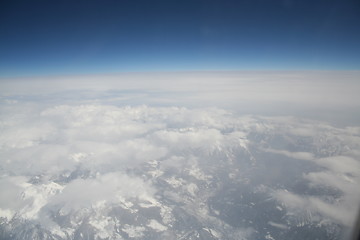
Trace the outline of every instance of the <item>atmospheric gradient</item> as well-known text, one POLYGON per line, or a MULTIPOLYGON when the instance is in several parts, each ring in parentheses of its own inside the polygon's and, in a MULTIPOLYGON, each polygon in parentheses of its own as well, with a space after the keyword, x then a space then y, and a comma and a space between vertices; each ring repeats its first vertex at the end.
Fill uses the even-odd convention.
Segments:
POLYGON ((360 199, 360 62, 359 2, 354 1, 213 1, 2 1, 0 8, 0 240, 51 240, 192 239, 215 240, 350 239, 356 230, 360 199))

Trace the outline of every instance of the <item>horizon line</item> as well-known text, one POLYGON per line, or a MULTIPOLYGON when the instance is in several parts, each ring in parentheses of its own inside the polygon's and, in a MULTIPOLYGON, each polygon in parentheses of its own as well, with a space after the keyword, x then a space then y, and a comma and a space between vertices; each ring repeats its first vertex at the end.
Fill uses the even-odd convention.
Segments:
POLYGON ((26 75, 0 76, 0 80, 5 79, 29 79, 33 78, 66 77, 74 77, 97 76, 110 76, 125 75, 130 74, 128 75, 147 74, 162 74, 171 73, 175 74, 204 73, 291 73, 289 72, 296 73, 294 72, 303 73, 307 72, 309 73, 313 72, 313 73, 317 72, 322 73, 329 72, 333 72, 342 73, 340 72, 349 73, 360 73, 360 69, 347 70, 335 69, 270 69, 250 70, 252 69, 246 70, 236 70, 232 69, 226 70, 221 69, 219 70, 164 70, 134 71, 123 71, 115 72, 109 71, 109 72, 79 73, 74 73, 42 74, 26 75))

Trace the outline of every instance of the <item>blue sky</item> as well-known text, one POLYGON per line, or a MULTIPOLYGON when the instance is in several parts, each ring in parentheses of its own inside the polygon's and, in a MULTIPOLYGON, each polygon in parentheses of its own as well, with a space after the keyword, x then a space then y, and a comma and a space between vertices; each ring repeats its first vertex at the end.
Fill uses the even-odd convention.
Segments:
POLYGON ((356 1, 331 0, 297 1, 293 0, 275 1, 262 0, 234 1, 193 0, 189 1, 139 1, 133 0, 115 1, 2 1, 0 9, 0 77, 72 74, 161 71, 215 70, 360 70, 360 29, 358 25, 360 21, 360 3, 356 1))

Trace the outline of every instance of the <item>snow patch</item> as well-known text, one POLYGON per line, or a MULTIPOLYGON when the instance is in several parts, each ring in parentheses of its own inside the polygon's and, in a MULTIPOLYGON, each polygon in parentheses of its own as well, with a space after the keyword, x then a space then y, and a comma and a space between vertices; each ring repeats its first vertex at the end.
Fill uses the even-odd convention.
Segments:
POLYGON ((268 224, 274 227, 285 230, 289 228, 284 224, 278 223, 277 223, 270 221, 269 220, 268 224))
POLYGON ((163 225, 154 219, 151 219, 147 225, 147 226, 151 228, 157 232, 161 232, 167 230, 167 227, 163 225))
POLYGON ((90 224, 97 230, 96 234, 99 238, 104 239, 109 238, 112 236, 112 232, 114 228, 114 223, 110 217, 105 217, 101 216, 103 217, 98 217, 89 221, 89 225, 90 224))
POLYGON ((130 238, 136 238, 143 237, 144 235, 145 227, 141 226, 135 226, 127 224, 126 223, 122 229, 123 232, 127 233, 130 238))
POLYGON ((184 181, 184 180, 180 178, 178 179, 173 176, 172 177, 165 180, 166 182, 172 186, 172 187, 177 188, 183 185, 184 181))
POLYGON ((221 234, 214 230, 215 229, 207 228, 203 228, 204 230, 208 232, 214 237, 218 239, 221 239, 221 234))
POLYGON ((193 196, 196 196, 196 194, 198 191, 199 190, 196 184, 192 183, 191 183, 187 185, 186 188, 189 193, 193 196))

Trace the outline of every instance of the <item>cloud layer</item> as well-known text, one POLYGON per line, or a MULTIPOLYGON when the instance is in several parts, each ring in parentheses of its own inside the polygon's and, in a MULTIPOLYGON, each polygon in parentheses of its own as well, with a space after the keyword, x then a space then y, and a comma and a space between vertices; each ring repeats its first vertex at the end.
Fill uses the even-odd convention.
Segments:
POLYGON ((135 75, 105 76, 101 84, 96 77, 57 79, 50 83, 45 79, 38 79, 27 82, 23 79, 1 82, 0 121, 0 190, 3 194, 0 199, 1 238, 31 236, 55 236, 61 239, 85 239, 90 236, 99 239, 147 239, 150 235, 154 239, 190 239, 198 236, 203 239, 254 239, 291 238, 305 226, 312 235, 323 230, 327 238, 337 239, 352 226, 360 197, 358 186, 360 182, 360 127, 356 125, 341 127, 322 121, 305 119, 307 113, 298 110, 323 109, 325 116, 333 116, 339 109, 352 118, 349 109, 358 107, 357 82, 353 82, 358 72, 346 72, 343 76, 351 85, 345 85, 335 80, 340 76, 332 73, 307 72, 299 73, 241 73, 181 73, 171 80, 169 74, 135 75), (293 106, 297 116, 280 116, 280 112, 288 114, 293 106), (252 115, 244 115, 243 107, 248 108, 252 115), (35 230, 39 224, 42 234, 35 230))
MULTIPOLYGON (((240 116, 224 110, 213 108, 192 109, 173 107, 118 107, 110 105, 61 105, 43 108, 39 107, 27 108, 26 114, 17 112, 17 103, 7 103, 2 105, 2 133, 0 137, 1 149, 1 191, 7 193, 0 201, 1 216, 9 220, 17 216, 22 218, 41 222, 43 226, 55 233, 59 230, 63 236, 65 230, 51 217, 51 212, 59 212, 60 216, 67 216, 85 209, 102 208, 106 206, 119 205, 130 209, 134 204, 132 198, 144 205, 158 206, 163 215, 159 220, 149 219, 147 223, 149 228, 161 232, 169 228, 175 217, 155 196, 164 190, 158 186, 160 180, 176 191, 184 191, 192 198, 197 198, 202 187, 198 184, 215 184, 214 177, 206 173, 214 166, 227 166, 234 169, 229 170, 229 179, 236 182, 243 178, 246 171, 254 171, 249 179, 240 184, 252 184, 253 190, 266 185, 266 194, 286 207, 288 216, 297 215, 301 216, 304 212, 310 212, 314 217, 308 221, 340 225, 350 227, 354 220, 354 206, 358 203, 360 193, 356 187, 360 181, 359 147, 360 129, 356 127, 341 129, 319 122, 301 120, 285 117, 273 118, 240 116), (261 182, 261 164, 272 164, 269 159, 255 155, 261 152, 285 157, 287 162, 303 161, 314 166, 312 170, 299 170, 299 176, 277 176, 270 172, 267 182, 261 182), (281 177, 288 178, 306 183, 309 189, 330 189, 338 194, 332 195, 317 195, 297 192, 288 187, 279 188, 275 179, 281 177), (144 175, 138 174, 144 166, 149 166, 144 175), (183 174, 194 179, 188 183, 183 174), (237 156, 241 152, 246 158, 237 156), (301 146, 298 142, 305 141, 301 146), (247 170, 247 165, 252 167, 247 170)), ((129 225, 121 231, 127 232, 128 236, 143 237, 147 229, 129 225)), ((212 219, 211 213, 204 209, 203 214, 196 209, 196 214, 206 219, 212 219)), ((174 201, 187 201, 171 192, 165 192, 174 201)), ((290 228, 290 223, 277 223, 284 231, 290 228)), ((278 166, 279 171, 287 171, 286 166, 278 166)), ((222 184, 220 175, 216 184, 222 184)), ((95 216, 92 221, 100 221, 95 216)))
POLYGON ((32 101, 40 101, 44 103, 71 104, 75 102, 81 102, 85 104, 101 103, 119 105, 138 105, 145 104, 155 106, 216 107, 234 110, 248 114, 293 115, 303 117, 310 117, 343 124, 354 124, 360 121, 360 115, 356 113, 360 102, 358 91, 360 84, 358 80, 360 76, 359 71, 260 71, 256 72, 248 71, 238 72, 197 72, 141 73, 126 73, 114 75, 67 76, 27 78, 9 79, 0 79, 0 97, 9 101, 17 100, 32 101))

